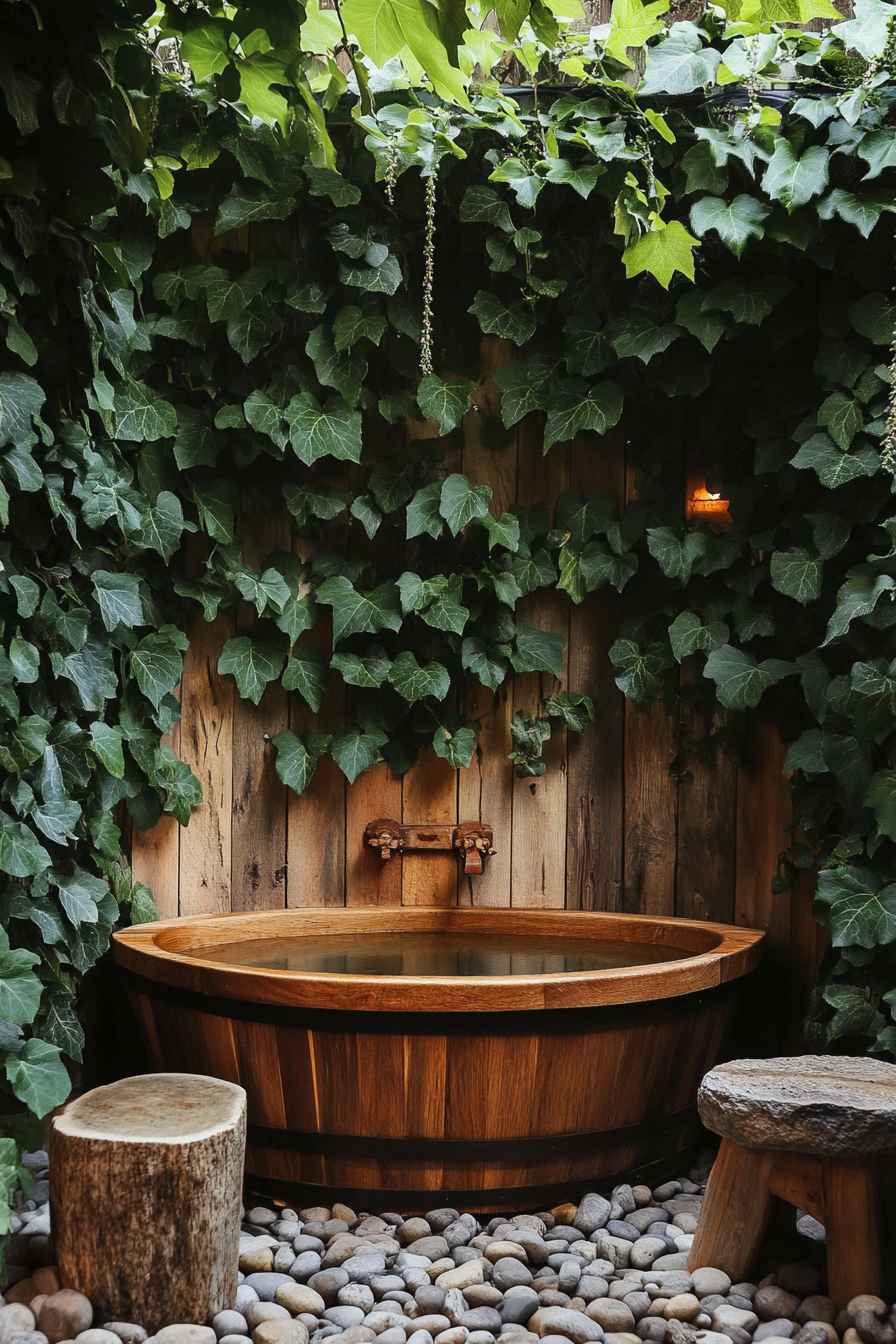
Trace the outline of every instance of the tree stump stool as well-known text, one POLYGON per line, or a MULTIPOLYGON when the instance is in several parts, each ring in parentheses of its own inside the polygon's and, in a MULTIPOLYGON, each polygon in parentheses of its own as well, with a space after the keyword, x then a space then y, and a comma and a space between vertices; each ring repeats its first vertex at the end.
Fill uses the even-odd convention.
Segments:
POLYGON ((867 1058, 807 1056, 766 1060, 736 1060, 713 1069, 704 1078, 697 1098, 703 1124, 723 1138, 708 1184, 704 1206, 688 1260, 688 1270, 711 1265, 726 1271, 734 1281, 743 1280, 757 1257, 774 1194, 809 1213, 826 1227, 829 1293, 841 1310, 858 1293, 880 1294, 880 1261, 876 1201, 881 1166, 896 1153, 896 1066, 867 1058))
POLYGON ((152 1333, 174 1322, 201 1323, 234 1303, 237 1285, 240 1211, 246 1132, 246 1094, 239 1085, 203 1076, 165 1073, 126 1079, 94 1090, 73 1101, 51 1121, 50 1141, 52 1226, 61 1285, 83 1292, 93 1302, 96 1320, 135 1321, 152 1333))

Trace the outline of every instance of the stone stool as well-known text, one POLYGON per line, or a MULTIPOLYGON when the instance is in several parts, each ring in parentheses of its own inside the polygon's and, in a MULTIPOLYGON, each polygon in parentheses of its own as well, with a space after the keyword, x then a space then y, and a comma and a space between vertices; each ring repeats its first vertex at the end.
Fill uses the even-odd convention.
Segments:
POLYGON ((711 1174, 702 1212, 688 1260, 688 1271, 710 1265, 724 1270, 734 1281, 743 1280, 755 1261, 770 1213, 772 1194, 810 1213, 826 1228, 829 1292, 840 1310, 859 1293, 880 1294, 880 1259, 876 1203, 881 1169, 896 1153, 896 1066, 865 1057, 807 1056, 766 1060, 736 1060, 713 1069, 704 1078, 697 1101, 703 1124, 723 1137, 711 1174))

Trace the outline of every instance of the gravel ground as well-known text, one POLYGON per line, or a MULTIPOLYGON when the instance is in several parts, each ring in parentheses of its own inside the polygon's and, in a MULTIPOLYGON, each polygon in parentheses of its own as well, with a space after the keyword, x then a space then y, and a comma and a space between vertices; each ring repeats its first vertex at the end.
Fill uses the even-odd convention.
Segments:
MULTIPOLYGON (((687 1260, 706 1188, 699 1180, 681 1177, 654 1188, 622 1183, 607 1198, 597 1193, 541 1213, 476 1217, 450 1208, 433 1209, 424 1216, 368 1215, 341 1205, 303 1209, 256 1207, 244 1212, 240 1244, 239 1285, 234 1305, 205 1325, 172 1323, 149 1338, 148 1344, 266 1344, 516 1344, 763 1344, 885 1344, 896 1339, 896 1317, 878 1297, 855 1298, 843 1312, 824 1293, 821 1227, 805 1214, 797 1224, 804 1245, 816 1248, 805 1259, 780 1262, 760 1281, 733 1284, 723 1271, 707 1267, 687 1273, 687 1260)), ((60 1287, 50 1256, 49 1174, 45 1152, 26 1157, 37 1178, 30 1198, 13 1217, 8 1288, 0 1306, 0 1344, 147 1344, 147 1333, 139 1323, 95 1322, 88 1298, 60 1287)))

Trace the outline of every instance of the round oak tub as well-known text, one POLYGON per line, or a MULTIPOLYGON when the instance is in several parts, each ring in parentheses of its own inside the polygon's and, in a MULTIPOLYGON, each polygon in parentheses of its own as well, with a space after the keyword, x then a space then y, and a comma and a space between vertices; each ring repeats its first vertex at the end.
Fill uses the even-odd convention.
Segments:
POLYGON ((744 975, 759 963, 761 932, 670 918, 579 912, 473 908, 389 908, 318 909, 186 918, 136 927, 115 935, 115 952, 156 1070, 205 1073, 243 1085, 249 1097, 247 1180, 252 1191, 314 1204, 340 1198, 364 1210, 429 1208, 441 1203, 477 1211, 541 1206, 627 1174, 662 1175, 680 1160, 697 1133, 696 1092, 703 1074, 713 1066, 744 975), (644 965, 543 974, 423 975, 293 971, 228 964, 228 946, 258 940, 329 938, 337 955, 339 939, 391 935, 390 948, 416 943, 422 933, 488 946, 511 936, 551 951, 570 939, 618 944, 644 965))

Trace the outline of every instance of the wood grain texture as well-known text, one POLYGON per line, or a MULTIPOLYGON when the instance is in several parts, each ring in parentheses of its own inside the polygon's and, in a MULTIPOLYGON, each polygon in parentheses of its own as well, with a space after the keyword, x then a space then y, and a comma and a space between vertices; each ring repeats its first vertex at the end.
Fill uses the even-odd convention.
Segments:
POLYGON ((237 1288, 238 1236, 246 1126, 246 1099, 242 1089, 226 1082, 190 1079, 164 1074, 125 1080, 84 1094, 50 1121, 50 1144, 54 1173, 51 1202, 55 1247, 61 1284, 89 1296, 97 1319, 140 1320, 153 1332, 175 1320, 200 1324, 232 1304, 237 1288), (147 1228, 175 1228, 178 1234, 147 1237, 147 1228), (90 1205, 95 1215, 85 1220, 82 1210, 90 1205))
POLYGON ((708 1265, 724 1271, 735 1281, 742 1281, 755 1262, 771 1209, 771 1194, 767 1184, 774 1154, 744 1149, 724 1138, 711 1172, 698 1226, 688 1258, 688 1272, 708 1265), (731 1209, 737 1209, 738 1217, 731 1217, 731 1209))
POLYGON ((674 909, 677 849, 678 785, 668 772, 676 750, 674 720, 660 699, 645 711, 625 702, 625 776, 624 903, 626 911, 656 914, 671 914, 674 909))
MULTIPOLYGON (((737 769, 734 757, 726 753, 719 741, 711 742, 712 733, 725 728, 725 716, 685 699, 681 707, 681 762, 684 772, 679 780, 676 857, 675 912, 683 917, 729 922, 734 919, 735 895, 736 827, 731 824, 737 808, 737 769)), ((704 679, 692 660, 686 660, 680 671, 683 692, 698 687, 704 679)))
MULTIPOLYGON (((402 819, 408 826, 420 823, 458 823, 457 773, 428 746, 402 780, 402 819)), ((408 851, 401 858, 402 874, 401 900, 403 905, 450 906, 456 904, 459 873, 463 869, 456 853, 440 851, 435 853, 408 851)))
MULTIPOLYGON (((566 893, 567 809, 567 731, 554 721, 552 734, 541 755, 547 771, 540 778, 513 779, 512 816, 511 898, 515 907, 564 908, 566 893)), ((523 422, 519 430, 518 501, 526 507, 554 499, 569 487, 570 444, 557 444, 544 458, 542 428, 537 422, 523 422)), ((569 641, 569 603, 564 593, 550 592, 529 596, 517 605, 517 619, 531 621, 536 627, 563 635, 569 641)), ((568 641, 564 656, 564 676, 559 680, 549 673, 528 673, 515 676, 512 689, 513 711, 542 712, 544 699, 566 687, 566 662, 569 656, 568 641)))
MULTIPOLYGON (((270 741, 288 726, 288 694, 277 681, 267 686, 257 707, 250 701, 240 701, 240 712, 234 719, 232 754, 233 785, 232 870, 232 909, 259 910, 283 908, 287 898, 286 820, 287 790, 275 773, 275 749, 270 741)), ((247 567, 260 573, 265 556, 273 551, 291 549, 291 522, 285 510, 276 515, 261 512, 240 515, 236 526, 243 543, 242 560, 247 567)), ((250 631, 255 622, 254 611, 245 608, 237 615, 237 632, 250 631)))
MULTIPOLYGON (((566 905, 570 909, 619 910, 623 908, 624 758, 625 700, 615 683, 609 650, 617 637, 622 614, 622 596, 607 586, 570 610, 568 673, 570 689, 592 696, 596 718, 593 730, 569 735, 568 752, 567 856, 566 905)), ((625 439, 621 426, 599 442, 572 442, 570 487, 586 497, 598 492, 613 500, 620 511, 625 501, 625 439)))

